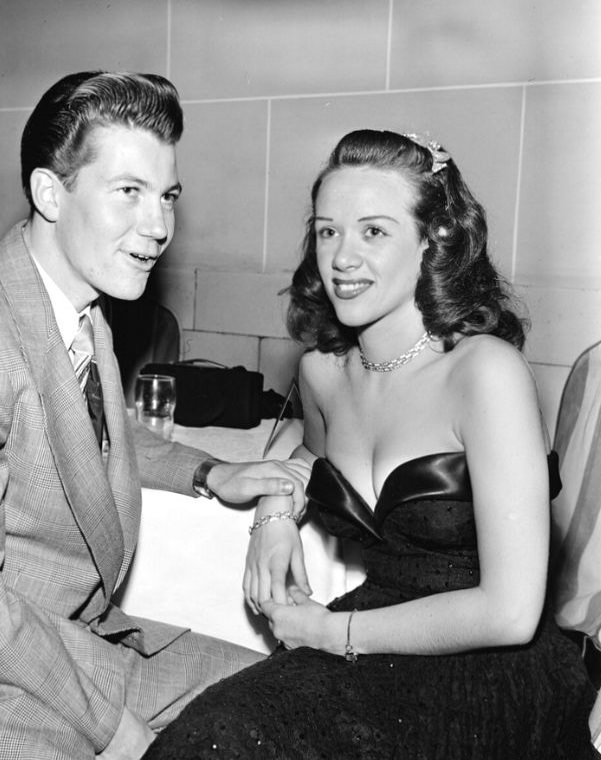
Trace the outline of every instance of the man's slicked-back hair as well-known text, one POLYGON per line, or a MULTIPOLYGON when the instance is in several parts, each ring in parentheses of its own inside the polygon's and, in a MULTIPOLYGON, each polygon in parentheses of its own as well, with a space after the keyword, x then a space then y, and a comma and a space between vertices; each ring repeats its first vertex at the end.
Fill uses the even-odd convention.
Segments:
POLYGON ((183 129, 183 116, 177 90, 169 80, 157 74, 131 73, 115 73, 99 71, 84 71, 65 76, 46 91, 31 114, 24 129, 21 142, 21 171, 23 188, 32 210, 33 206, 30 188, 30 177, 35 168, 51 169, 68 188, 72 185, 80 168, 94 159, 93 144, 85 138, 94 127, 117 125, 148 130, 165 143, 174 144, 180 139, 183 129))

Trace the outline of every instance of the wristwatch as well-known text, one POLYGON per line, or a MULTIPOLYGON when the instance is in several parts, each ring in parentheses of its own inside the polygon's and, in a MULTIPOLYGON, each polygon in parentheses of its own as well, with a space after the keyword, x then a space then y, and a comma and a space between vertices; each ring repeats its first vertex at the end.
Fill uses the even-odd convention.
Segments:
POLYGON ((207 479, 211 470, 215 465, 220 464, 224 461, 213 457, 209 457, 201 462, 201 463, 195 470, 193 478, 193 490, 198 494, 206 498, 211 499, 216 495, 207 485, 207 479))

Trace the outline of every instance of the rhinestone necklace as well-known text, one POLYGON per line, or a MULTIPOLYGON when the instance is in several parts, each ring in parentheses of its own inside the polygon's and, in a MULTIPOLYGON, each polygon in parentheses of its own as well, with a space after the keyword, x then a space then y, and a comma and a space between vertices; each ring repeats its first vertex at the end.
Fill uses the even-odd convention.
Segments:
POLYGON ((374 362, 367 359, 359 346, 359 351, 361 362, 364 368, 370 371, 379 372, 390 372, 411 361, 415 356, 421 352, 432 339, 432 337, 429 332, 425 332, 413 346, 405 353, 393 359, 382 362, 374 362))

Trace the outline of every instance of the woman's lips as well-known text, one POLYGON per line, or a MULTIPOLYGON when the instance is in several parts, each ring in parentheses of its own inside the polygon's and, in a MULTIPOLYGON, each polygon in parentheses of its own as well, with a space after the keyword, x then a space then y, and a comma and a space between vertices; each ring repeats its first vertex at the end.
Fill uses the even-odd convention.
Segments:
POLYGON ((334 290, 336 297, 345 300, 356 298, 368 289, 372 283, 368 280, 347 281, 337 280, 333 280, 334 290))

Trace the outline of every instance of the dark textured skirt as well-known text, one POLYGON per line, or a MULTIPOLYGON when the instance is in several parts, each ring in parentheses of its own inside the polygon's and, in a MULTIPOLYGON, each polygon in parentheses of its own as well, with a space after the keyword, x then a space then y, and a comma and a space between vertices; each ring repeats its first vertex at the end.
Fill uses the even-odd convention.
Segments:
POLYGON ((588 730, 588 718, 595 695, 583 669, 577 647, 550 622, 544 623, 530 645, 450 655, 431 656, 361 655, 353 665, 342 657, 307 648, 276 651, 270 658, 210 687, 185 709, 178 719, 163 732, 144 757, 148 760, 186 760, 194 758, 251 758, 370 760, 583 760, 595 757, 588 730))

